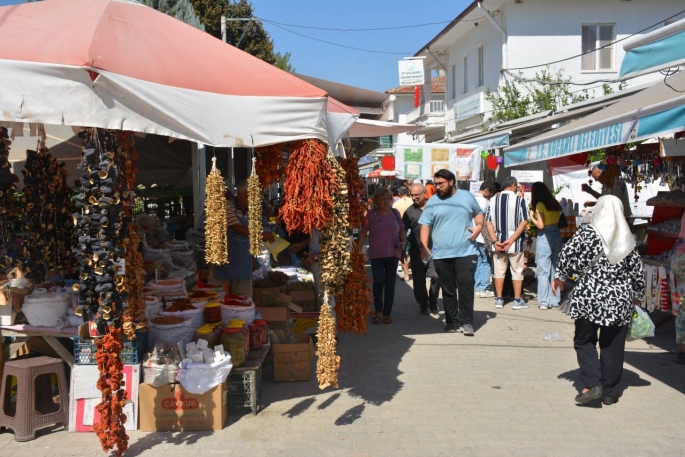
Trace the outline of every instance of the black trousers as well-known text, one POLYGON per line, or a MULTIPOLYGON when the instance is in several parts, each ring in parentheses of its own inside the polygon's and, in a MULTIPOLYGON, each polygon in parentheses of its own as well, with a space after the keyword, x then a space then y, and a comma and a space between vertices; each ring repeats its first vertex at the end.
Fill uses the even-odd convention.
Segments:
POLYGON ((414 295, 416 301, 419 305, 421 309, 437 308, 437 303, 440 287, 437 273, 435 269, 433 260, 427 265, 423 263, 420 253, 410 250, 409 254, 411 263, 413 283, 414 295), (430 277, 430 286, 428 290, 426 287, 426 279, 430 277))
POLYGON ((577 319, 575 323, 574 345, 580 370, 580 376, 584 387, 589 388, 602 385, 603 396, 619 397, 621 393, 619 386, 622 377, 626 337, 628 325, 607 327, 596 324, 586 319, 577 319), (599 344, 600 351, 598 359, 597 343, 599 344))
POLYGON ((473 325, 475 277, 475 272, 477 264, 477 255, 469 256, 434 260, 435 268, 439 278, 440 287, 442 288, 443 298, 443 302, 447 324, 455 324, 459 325, 466 324, 473 325))

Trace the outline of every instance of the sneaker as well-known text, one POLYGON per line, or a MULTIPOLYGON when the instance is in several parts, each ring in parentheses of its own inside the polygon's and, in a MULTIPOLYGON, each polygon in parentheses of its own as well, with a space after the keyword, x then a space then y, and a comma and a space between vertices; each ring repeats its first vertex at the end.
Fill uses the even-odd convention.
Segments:
POLYGON ((541 310, 548 310, 550 306, 542 304, 537 307, 541 310))
POLYGON ((515 299, 512 308, 514 310, 526 309, 530 307, 529 306, 526 302, 521 299, 515 299))
POLYGON ((503 308, 504 306, 504 299, 502 298, 496 298, 495 301, 495 308, 503 308))
POLYGON ((457 333, 457 326, 453 323, 446 325, 445 330, 446 333, 457 333))
POLYGON ((421 307, 420 310, 420 314, 423 315, 428 315, 430 314, 427 308, 425 307, 421 307))
POLYGON ((466 336, 474 336, 474 330, 471 324, 464 324, 459 328, 459 332, 464 334, 466 336))
POLYGON ((430 313, 433 314, 439 314, 439 309, 437 305, 430 307, 430 313))
POLYGON ((491 298, 495 297, 495 293, 492 291, 488 290, 478 291, 478 296, 481 298, 491 298))

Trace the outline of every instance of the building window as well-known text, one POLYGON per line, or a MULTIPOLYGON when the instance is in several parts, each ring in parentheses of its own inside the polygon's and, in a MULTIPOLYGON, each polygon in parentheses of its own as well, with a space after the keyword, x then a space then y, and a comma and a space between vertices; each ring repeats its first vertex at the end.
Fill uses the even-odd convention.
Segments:
POLYGON ((480 87, 484 85, 484 53, 483 46, 479 46, 481 47, 478 47, 478 85, 476 86, 480 87))
POLYGON ((463 61, 463 93, 467 93, 468 91, 468 56, 464 56, 463 61))
POLYGON ((605 71, 614 69, 614 44, 609 44, 615 41, 615 24, 588 24, 582 26, 582 52, 588 54, 584 54, 581 61, 582 71, 605 71))
POLYGON ((456 64, 451 65, 451 82, 449 90, 450 90, 450 99, 455 99, 456 97, 457 90, 456 89, 457 84, 456 71, 456 64))

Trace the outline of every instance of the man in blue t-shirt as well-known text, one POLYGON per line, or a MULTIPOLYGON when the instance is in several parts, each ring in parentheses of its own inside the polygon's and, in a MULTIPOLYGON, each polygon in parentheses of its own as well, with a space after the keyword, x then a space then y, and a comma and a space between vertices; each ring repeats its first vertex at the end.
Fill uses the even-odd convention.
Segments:
POLYGON ((437 188, 437 197, 429 200, 419 221, 421 228, 422 259, 427 260, 432 256, 442 289, 446 320, 446 332, 452 333, 461 332, 468 336, 474 336, 473 320, 475 272, 477 264, 477 252, 476 239, 482 230, 484 221, 483 213, 476 200, 470 192, 457 189, 455 174, 443 168, 434 174, 434 183, 437 188), (429 236, 432 238, 432 252, 428 247, 429 236))

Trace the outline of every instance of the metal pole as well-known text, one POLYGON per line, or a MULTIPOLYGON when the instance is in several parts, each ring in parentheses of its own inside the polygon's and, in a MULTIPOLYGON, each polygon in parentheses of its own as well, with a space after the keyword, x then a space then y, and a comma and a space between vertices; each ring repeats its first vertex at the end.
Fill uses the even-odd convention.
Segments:
POLYGON ((222 41, 226 43, 227 41, 227 23, 226 18, 225 16, 221 16, 221 33, 222 41))

